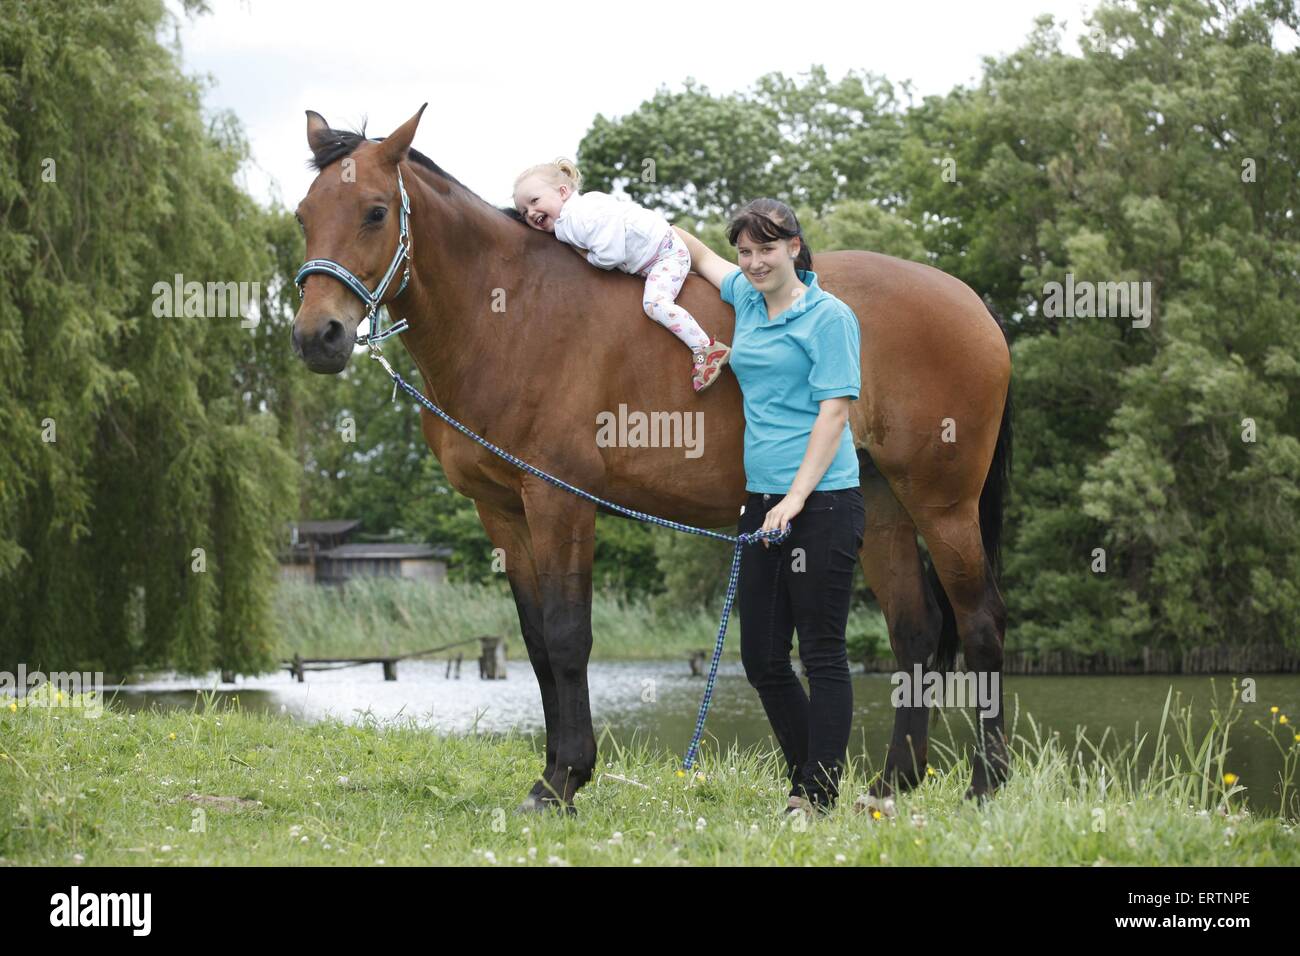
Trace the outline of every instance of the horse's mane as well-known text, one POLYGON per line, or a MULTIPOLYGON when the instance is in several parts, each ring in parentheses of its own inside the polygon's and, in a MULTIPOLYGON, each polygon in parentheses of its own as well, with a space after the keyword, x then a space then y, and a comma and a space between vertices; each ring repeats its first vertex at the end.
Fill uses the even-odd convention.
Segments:
MULTIPOLYGON (((330 138, 315 151, 307 164, 319 172, 334 162, 351 154, 363 141, 382 142, 385 137, 367 138, 364 123, 358 131, 329 128, 327 132, 330 138)), ((474 198, 527 228, 522 215, 514 207, 496 207, 489 203, 427 156, 412 148, 408 152, 408 157, 411 161, 463 189, 474 198)))

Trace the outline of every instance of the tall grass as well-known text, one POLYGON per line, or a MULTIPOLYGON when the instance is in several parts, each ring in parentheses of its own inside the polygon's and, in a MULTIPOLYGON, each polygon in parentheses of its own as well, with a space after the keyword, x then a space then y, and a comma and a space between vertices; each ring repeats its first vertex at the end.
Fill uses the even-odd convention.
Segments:
POLYGON ((506 587, 447 582, 436 585, 393 578, 356 578, 342 586, 325 586, 285 581, 279 585, 275 602, 281 651, 285 657, 300 653, 305 657, 339 657, 406 654, 485 635, 518 635, 519 625, 513 602, 506 587))
POLYGON ((1135 730, 1132 742, 1043 733, 1027 713, 1012 721, 1011 776, 993 799, 980 805, 963 799, 971 764, 953 745, 935 747, 936 761, 920 787, 897 797, 895 817, 854 812, 853 800, 876 776, 871 761, 853 761, 846 770, 839 807, 826 819, 803 823, 778 818, 787 793, 780 754, 768 748, 724 746, 707 739, 698 773, 679 776, 676 755, 636 740, 621 745, 603 732, 596 777, 577 797, 577 818, 513 814, 540 767, 539 740, 514 734, 438 736, 402 721, 300 724, 286 717, 244 713, 236 702, 218 706, 209 694, 190 711, 107 712, 91 720, 39 696, 0 709, 0 864, 179 865, 429 864, 516 865, 622 864, 947 865, 1300 865, 1300 840, 1293 816, 1256 812, 1229 770, 1235 707, 1215 702, 1205 731, 1194 734, 1191 709, 1170 697, 1157 733, 1135 730))
MULTIPOLYGON (((292 582, 281 583, 275 599, 282 656, 335 657, 406 654, 490 634, 508 637, 511 657, 524 657, 517 613, 506 582, 488 584, 445 582, 435 585, 392 578, 356 578, 339 588, 292 582)), ((712 649, 722 607, 681 606, 662 599, 629 598, 614 590, 598 590, 593 594, 593 660, 637 660, 683 658, 695 649, 712 649)), ((876 652, 887 639, 879 613, 862 613, 851 616, 848 638, 855 660, 867 644, 876 652)), ((728 656, 738 657, 738 623, 733 609, 727 645, 728 656)))
MULTIPOLYGON (((1073 742, 1067 747, 1058 731, 1047 734, 1031 715, 1021 713, 1017 697, 1006 729, 1013 753, 1040 781, 1050 782, 1058 792, 1102 804, 1113 799, 1126 801, 1158 799, 1195 810, 1229 815, 1245 805, 1245 789, 1232 769, 1230 734, 1243 715, 1236 679, 1224 690, 1212 677, 1208 724, 1197 730, 1191 706, 1182 704, 1182 695, 1170 686, 1155 733, 1135 725, 1132 740, 1122 740, 1108 726, 1094 742, 1083 727, 1076 727, 1073 742), (1020 730, 1022 715, 1027 731, 1020 730)), ((1283 762, 1278 791, 1283 816, 1300 817, 1293 779, 1300 756, 1300 734, 1278 740, 1276 707, 1272 729, 1255 722, 1282 750, 1283 762)), ((958 763, 954 747, 935 742, 932 747, 946 762, 958 763)), ((967 739, 977 735, 968 711, 959 711, 966 722, 967 739)), ((955 740, 947 710, 936 711, 948 730, 949 740, 955 740)))

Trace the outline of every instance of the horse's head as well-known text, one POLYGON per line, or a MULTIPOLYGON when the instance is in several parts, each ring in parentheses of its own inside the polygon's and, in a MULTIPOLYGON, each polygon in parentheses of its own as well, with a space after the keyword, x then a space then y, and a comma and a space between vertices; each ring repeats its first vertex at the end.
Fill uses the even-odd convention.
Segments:
MULTIPOLYGON (((341 136, 318 113, 307 111, 307 139, 318 174, 295 213, 306 237, 307 263, 324 261, 349 273, 373 294, 394 263, 399 243, 402 204, 397 165, 406 158, 424 108, 380 142, 341 136)), ((303 298, 292 327, 292 347, 313 372, 338 373, 344 369, 356 343, 358 326, 367 314, 367 303, 337 275, 316 271, 302 276, 303 298)), ((382 299, 390 301, 400 290, 403 269, 399 266, 382 299)))

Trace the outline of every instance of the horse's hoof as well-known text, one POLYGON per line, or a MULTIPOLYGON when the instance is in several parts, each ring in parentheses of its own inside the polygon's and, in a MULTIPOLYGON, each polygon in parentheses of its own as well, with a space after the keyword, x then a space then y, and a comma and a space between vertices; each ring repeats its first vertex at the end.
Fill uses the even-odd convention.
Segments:
POLYGON ((545 808, 540 798, 530 794, 517 806, 515 813, 520 814, 536 813, 543 811, 545 808))
POLYGON ((980 807, 991 799, 993 791, 988 789, 978 789, 973 785, 968 787, 964 794, 964 800, 974 800, 980 807))
POLYGON ((854 813, 868 813, 874 820, 879 813, 880 817, 894 818, 898 815, 893 797, 880 797, 870 794, 865 794, 858 797, 853 806, 854 813))
POLYGON ((539 797, 531 794, 520 803, 516 809, 516 814, 540 813, 550 810, 562 810, 567 816, 577 816, 577 809, 571 804, 564 804, 560 801, 550 798, 539 797))

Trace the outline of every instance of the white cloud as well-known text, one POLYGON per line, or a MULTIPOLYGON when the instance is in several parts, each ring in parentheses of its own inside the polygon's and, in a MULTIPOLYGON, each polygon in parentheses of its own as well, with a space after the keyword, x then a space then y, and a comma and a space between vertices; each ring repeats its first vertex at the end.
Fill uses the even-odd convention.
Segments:
POLYGON ((526 3, 480 2, 455 5, 345 0, 313 0, 308 4, 265 0, 213 0, 211 14, 182 22, 180 34, 185 71, 211 74, 215 84, 204 99, 209 108, 233 109, 244 125, 254 157, 244 182, 263 201, 278 187, 282 199, 292 208, 309 186, 304 110, 315 109, 336 126, 351 126, 368 116, 370 134, 386 135, 426 101, 430 102, 414 145, 493 204, 508 203, 514 176, 525 167, 563 154, 572 156, 595 114, 626 115, 665 84, 677 90, 689 75, 718 93, 747 88, 765 71, 796 75, 819 63, 836 79, 850 69, 866 69, 897 81, 911 79, 918 95, 939 94, 979 78, 981 57, 1009 53, 1022 43, 1037 15, 1048 11, 1080 32, 1085 5, 1081 0, 1001 0, 995 5, 943 0, 903 4, 877 2, 792 4, 770 0, 731 4, 595 4, 586 9, 526 3))

